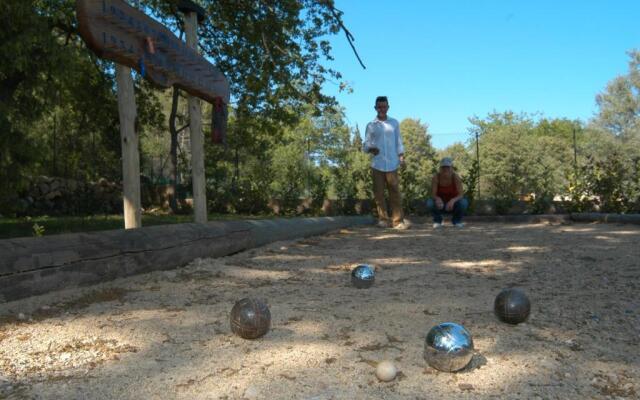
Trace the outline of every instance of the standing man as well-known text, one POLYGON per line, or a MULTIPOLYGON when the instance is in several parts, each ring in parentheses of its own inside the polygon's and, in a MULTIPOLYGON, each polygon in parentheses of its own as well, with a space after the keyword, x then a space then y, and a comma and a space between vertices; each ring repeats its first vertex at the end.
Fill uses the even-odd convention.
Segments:
POLYGON ((398 169, 404 162, 404 150, 398 121, 387 116, 389 106, 387 96, 378 96, 375 102, 376 118, 367 125, 365 141, 363 145, 364 151, 373 155, 371 166, 375 199, 379 218, 378 227, 391 227, 402 230, 409 228, 409 222, 404 220, 398 174, 398 169), (391 220, 388 214, 385 202, 385 186, 389 193, 389 200, 391 208, 391 220))

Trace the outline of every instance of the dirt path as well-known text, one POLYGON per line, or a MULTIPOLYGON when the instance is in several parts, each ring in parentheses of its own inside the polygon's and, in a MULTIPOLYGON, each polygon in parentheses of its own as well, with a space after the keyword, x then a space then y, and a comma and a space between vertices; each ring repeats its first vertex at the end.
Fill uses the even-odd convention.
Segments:
POLYGON ((639 398, 640 389, 640 227, 611 224, 471 224, 461 230, 449 227, 435 233, 428 224, 401 232, 364 227, 297 241, 281 242, 225 258, 197 260, 184 269, 137 276, 79 290, 73 290, 0 305, 0 398, 183 399, 338 399, 639 398), (427 366, 422 356, 425 334, 433 325, 446 321, 461 322, 473 335, 477 352, 469 368, 459 373, 441 373, 427 366), (231 335, 227 316, 235 301, 247 295, 267 299, 273 316, 271 333, 251 342, 231 335), (525 289, 533 304, 529 322, 515 327, 499 323, 492 313, 493 299, 500 289, 511 285, 525 289), (360 262, 377 266, 376 284, 369 290, 357 290, 349 286, 349 270, 360 262), (393 359, 402 374, 390 383, 379 383, 374 374, 376 362, 393 359))

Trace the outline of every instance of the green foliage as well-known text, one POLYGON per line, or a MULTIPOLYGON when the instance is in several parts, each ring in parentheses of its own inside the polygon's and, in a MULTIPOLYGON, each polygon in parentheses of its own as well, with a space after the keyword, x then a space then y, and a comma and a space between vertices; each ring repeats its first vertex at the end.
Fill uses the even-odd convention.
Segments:
POLYGON ((629 65, 629 71, 627 75, 619 76, 609 82, 604 92, 600 93, 596 98, 599 109, 598 115, 596 119, 596 123, 616 135, 625 140, 636 140, 640 139, 640 51, 633 50, 628 53, 630 58, 629 65))
MULTIPOLYGON (((257 152, 251 146, 243 147, 245 134, 238 131, 241 125, 235 118, 231 119, 228 141, 233 150, 226 151, 221 146, 207 145, 206 171, 208 179, 209 208, 223 212, 238 212, 242 210, 252 212, 263 211, 270 199, 277 199, 284 208, 284 212, 291 213, 296 212, 303 199, 310 199, 312 212, 319 210, 328 193, 339 194, 340 198, 357 197, 361 187, 362 159, 367 157, 354 148, 351 142, 349 129, 344 123, 342 113, 328 109, 318 116, 312 108, 307 108, 304 115, 299 118, 299 122, 290 127, 282 126, 280 137, 264 138, 263 147, 257 152)), ((246 117, 242 124, 245 130, 259 136, 259 128, 246 117)))
POLYGON ((593 211, 594 205, 592 198, 590 198, 587 178, 582 173, 575 170, 573 170, 568 173, 567 179, 568 185, 566 190, 567 194, 566 198, 569 207, 569 211, 574 212, 588 212, 593 211))
POLYGON ((473 119, 471 121, 479 131, 480 139, 482 179, 481 184, 490 197, 496 200, 497 208, 501 211, 522 195, 524 184, 524 175, 526 147, 522 140, 533 123, 525 116, 519 116, 509 112, 502 114, 493 113, 485 120, 473 119))
POLYGON ((44 226, 37 224, 39 223, 34 223, 32 227, 33 235, 33 236, 38 237, 44 236, 45 230, 44 226))
POLYGON ((609 82, 605 90, 596 97, 599 111, 590 134, 591 157, 585 166, 583 171, 588 189, 597 198, 603 211, 627 212, 638 211, 639 207, 638 160, 640 160, 640 51, 634 49, 629 52, 629 66, 627 75, 618 76, 609 82))
MULTIPOLYGON (((481 161, 481 185, 484 195, 495 200, 498 212, 506 212, 516 200, 530 200, 529 211, 536 213, 548 212, 556 196, 561 195, 569 199, 571 209, 577 211, 590 209, 595 198, 601 198, 606 209, 621 209, 621 200, 616 203, 604 193, 614 189, 613 182, 607 182, 604 178, 605 174, 627 182, 630 178, 616 173, 616 163, 610 159, 611 148, 619 148, 629 160, 636 153, 633 146, 624 145, 622 140, 596 127, 584 127, 580 122, 563 119, 535 119, 528 114, 492 113, 485 120, 471 119, 480 137, 481 161)), ((620 196, 615 190, 610 196, 620 196)))
POLYGON ((473 160, 470 167, 465 174, 462 174, 461 177, 463 184, 464 192, 464 196, 468 199, 469 203, 469 212, 473 212, 475 208, 475 200, 477 192, 477 186, 479 175, 479 164, 477 160, 473 160))
POLYGON ((573 131, 577 130, 580 136, 583 129, 577 122, 566 120, 551 120, 543 119, 536 121, 530 116, 526 114, 517 115, 511 112, 500 113, 492 113, 484 121, 477 118, 471 120, 480 138, 481 164, 481 187, 484 195, 496 201, 496 209, 500 212, 506 212, 515 201, 522 199, 532 199, 531 212, 545 212, 551 204, 555 195, 561 193, 567 185, 566 179, 568 172, 573 166, 573 131))
MULTIPOLYGON (((339 200, 345 201, 349 204, 353 204, 356 200, 361 199, 370 198, 372 191, 370 173, 370 156, 362 152, 362 141, 358 131, 354 133, 353 139, 350 139, 348 130, 342 130, 340 144, 341 150, 333 152, 331 157, 325 167, 331 172, 330 187, 335 198, 339 200)), ((350 208, 349 212, 354 212, 350 208)))
MULTIPOLYGON (((101 176, 113 181, 121 180, 120 150, 113 64, 97 59, 78 36, 74 0, 40 1, 7 0, 0 3, 0 52, 5 55, 0 62, 0 181, 9 183, 0 187, 0 211, 11 214, 18 193, 26 188, 29 177, 43 174, 93 181, 101 176)), ((207 18, 199 28, 201 50, 229 77, 235 105, 231 146, 246 151, 246 162, 252 163, 252 155, 264 152, 275 143, 283 127, 294 125, 310 104, 317 116, 336 101, 320 92, 326 79, 340 80, 339 72, 323 66, 323 62, 331 59, 331 48, 326 36, 338 33, 342 13, 333 8, 333 2, 297 1, 268 2, 200 1, 207 11, 207 18)), ((152 163, 167 163, 161 152, 169 147, 161 137, 166 130, 166 98, 135 74, 137 113, 136 129, 141 139, 141 170, 154 171, 152 163)), ((175 2, 143 0, 141 6, 171 28, 182 29, 182 19, 175 2)), ((257 192, 251 179, 228 179, 232 188, 251 197, 257 192)), ((180 167, 184 183, 189 181, 189 168, 180 167)), ((234 175, 238 168, 234 165, 230 172, 234 175)))
POLYGON ((640 212, 640 157, 625 151, 626 146, 619 141, 614 141, 609 143, 608 147, 597 153, 587 156, 585 162, 575 171, 568 175, 568 192, 571 211, 580 212, 598 210, 604 212, 640 212))
POLYGON ((433 173, 437 172, 439 161, 445 157, 449 157, 453 159, 454 163, 454 169, 459 175, 463 176, 467 175, 473 163, 476 159, 475 150, 475 142, 469 144, 470 147, 465 147, 464 143, 457 142, 441 150, 437 151, 436 159, 433 165, 433 173))
POLYGON ((300 143, 291 143, 275 148, 272 153, 272 175, 273 179, 269 188, 273 198, 280 199, 286 209, 294 211, 303 195, 309 167, 308 162, 306 162, 304 149, 300 145, 300 143))
MULTIPOLYGON (((224 213, 235 213, 258 214, 266 212, 269 195, 266 189, 271 179, 271 164, 265 153, 249 154, 243 149, 237 145, 227 150, 223 147, 206 142, 206 153, 205 164, 207 180, 207 193, 208 207, 210 211, 224 213)), ((232 130, 229 135, 234 135, 232 130)))
POLYGON ((633 183, 637 180, 637 176, 631 176, 638 173, 629 167, 629 160, 625 159, 623 155, 617 151, 613 151, 603 160, 589 160, 581 170, 587 182, 588 195, 594 196, 595 203, 599 206, 599 210, 605 212, 614 212, 618 213, 632 210, 632 202, 637 200, 637 189, 633 183))
POLYGON ((268 200, 265 193, 257 183, 250 177, 242 177, 232 186, 232 190, 230 191, 231 197, 229 203, 232 207, 228 208, 225 212, 230 212, 236 214, 251 214, 249 215, 260 214, 266 212, 266 205, 268 200))
POLYGON ((4 54, 0 59, 0 183, 0 209, 12 211, 13 194, 25 187, 26 183, 24 177, 32 171, 26 170, 22 166, 38 164, 37 150, 42 145, 37 136, 31 129, 35 121, 40 118, 45 109, 47 76, 40 71, 60 71, 62 58, 56 50, 57 46, 56 39, 51 33, 51 20, 34 12, 31 2, 19 0, 0 1, 0 54, 4 54))
POLYGON ((322 60, 331 60, 331 48, 326 35, 338 33, 339 29, 338 21, 332 11, 339 17, 341 13, 333 8, 333 1, 320 2, 312 0, 264 2, 240 2, 233 0, 213 1, 209 0, 202 3, 207 10, 207 19, 201 29, 202 48, 229 78, 232 90, 238 97, 239 108, 244 108, 252 114, 260 114, 268 120, 277 121, 295 120, 309 104, 333 104, 333 100, 322 94, 321 87, 327 79, 340 79, 340 73, 322 65, 322 60))
POLYGON ((555 195, 560 192, 566 184, 564 180, 566 175, 565 171, 571 168, 569 147, 567 142, 558 137, 551 136, 535 138, 535 135, 530 141, 530 157, 528 157, 526 162, 531 163, 530 167, 527 169, 525 183, 532 200, 531 209, 532 213, 545 213, 551 206, 555 195))
MULTIPOLYGON (((361 152, 362 136, 345 125, 343 111, 321 89, 329 79, 344 87, 340 74, 324 65, 333 58, 327 36, 339 32, 342 14, 333 7, 333 1, 312 0, 259 2, 199 0, 208 15, 199 29, 201 51, 229 77, 233 99, 226 147, 206 143, 205 160, 209 209, 221 212, 260 214, 266 212, 270 198, 282 199, 287 213, 295 212, 302 199, 310 199, 315 212, 327 196, 346 204, 371 197, 370 156, 361 152)), ((509 111, 471 119, 472 133, 480 136, 480 164, 476 163, 475 142, 457 143, 439 152, 433 150, 427 124, 415 119, 403 119, 401 127, 406 150, 406 165, 400 172, 406 211, 415 211, 414 205, 430 195, 431 176, 436 170, 439 157, 454 157, 456 171, 462 176, 465 192, 473 204, 479 184, 483 195, 496 200, 500 211, 506 211, 516 199, 531 199, 532 212, 545 212, 557 194, 570 197, 573 210, 587 210, 594 205, 605 211, 626 212, 638 210, 640 187, 640 51, 630 51, 629 72, 612 80, 597 98, 599 112, 592 124, 585 126, 579 121, 546 118, 509 111)), ((6 0, 0 3, 0 53, 10 56, 0 58, 0 182, 0 213, 13 214, 19 209, 18 195, 24 192, 33 176, 48 175, 87 181, 103 177, 116 182, 121 179, 120 143, 113 63, 97 59, 78 36, 74 1, 6 0)), ((136 129, 140 136, 141 169, 152 177, 167 178, 169 169, 167 123, 171 102, 171 93, 158 91, 134 73, 137 112, 136 129)), ((142 7, 171 28, 182 30, 182 19, 174 1, 142 0, 142 7)), ((189 149, 181 143, 178 153, 178 176, 183 188, 190 184, 189 149)), ((99 212, 102 206, 81 195, 75 200, 78 212, 99 212)), ((184 100, 179 104, 178 129, 187 123, 184 100)), ((44 226, 36 223, 26 227, 34 235, 44 226)), ((205 130, 210 108, 205 104, 205 130)))
POLYGON ((423 124, 420 120, 412 119, 404 119, 400 125, 400 129, 402 136, 405 149, 405 165, 400 171, 400 175, 403 198, 403 207, 408 212, 414 212, 416 203, 420 203, 430 197, 431 189, 431 179, 435 169, 434 165, 435 151, 431 144, 431 137, 428 133, 428 124, 423 124))
MULTIPOLYGON (((228 0, 203 0, 198 3, 206 9, 206 18, 199 27, 200 49, 227 76, 234 98, 235 142, 249 152, 263 151, 280 133, 283 127, 296 125, 297 120, 306 114, 309 107, 318 115, 336 104, 334 98, 322 94, 322 86, 327 80, 340 81, 340 73, 326 66, 325 62, 332 59, 328 36, 339 32, 342 13, 333 7, 333 1, 318 1, 312 0, 256 2, 228 0)), ((161 22, 177 30, 182 28, 182 21, 175 1, 153 0, 142 0, 142 4, 150 9, 161 22)))
MULTIPOLYGON (((15 195, 25 190, 31 177, 39 175, 50 175, 86 181, 104 177, 112 181, 121 179, 120 146, 112 64, 98 60, 87 50, 77 34, 75 18, 75 2, 67 0, 51 1, 29 1, 7 0, 0 3, 0 52, 5 55, 0 62, 0 167, 0 181, 8 183, 0 188, 0 211, 10 214, 14 212, 15 195)), ((158 127, 161 120, 155 93, 149 86, 138 79, 136 83, 138 117, 137 124, 141 133, 152 127, 158 127)))

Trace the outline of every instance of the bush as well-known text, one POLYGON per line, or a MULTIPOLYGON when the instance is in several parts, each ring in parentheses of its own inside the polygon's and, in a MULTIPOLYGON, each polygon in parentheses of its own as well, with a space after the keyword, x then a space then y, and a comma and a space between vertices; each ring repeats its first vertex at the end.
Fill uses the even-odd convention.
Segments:
MULTIPOLYGON (((578 194, 581 198, 591 199, 598 207, 599 211, 620 213, 633 211, 638 200, 637 179, 637 173, 632 166, 632 161, 627 159, 622 153, 614 150, 599 161, 590 157, 580 171, 581 177, 575 180, 578 194)), ((582 204, 578 203, 573 208, 580 208, 582 204)))

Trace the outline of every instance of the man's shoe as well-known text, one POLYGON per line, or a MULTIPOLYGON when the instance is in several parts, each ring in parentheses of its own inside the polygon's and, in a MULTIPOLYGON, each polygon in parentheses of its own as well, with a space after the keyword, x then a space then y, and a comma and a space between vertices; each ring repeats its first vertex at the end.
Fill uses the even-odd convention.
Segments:
POLYGON ((458 228, 462 228, 464 227, 464 223, 462 222, 457 223, 453 224, 454 226, 458 228))
POLYGON ((409 229, 411 225, 409 221, 405 220, 393 227, 393 228, 397 230, 405 230, 409 229))
POLYGON ((443 227, 443 224, 441 223, 434 223, 433 226, 434 229, 439 229, 443 227))

